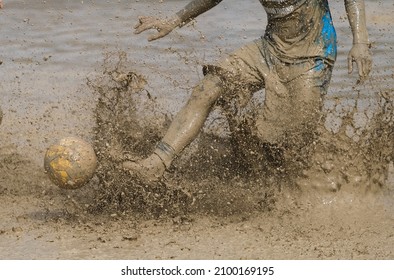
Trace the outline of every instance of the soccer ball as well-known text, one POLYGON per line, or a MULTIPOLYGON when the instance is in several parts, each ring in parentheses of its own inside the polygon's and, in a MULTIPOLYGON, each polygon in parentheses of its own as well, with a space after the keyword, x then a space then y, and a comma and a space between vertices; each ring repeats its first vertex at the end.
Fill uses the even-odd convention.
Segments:
POLYGON ((93 176, 97 165, 97 158, 92 146, 88 142, 76 137, 68 137, 62 139, 47 149, 44 159, 44 167, 52 182, 58 186, 65 189, 76 189, 81 187, 87 183, 93 176))

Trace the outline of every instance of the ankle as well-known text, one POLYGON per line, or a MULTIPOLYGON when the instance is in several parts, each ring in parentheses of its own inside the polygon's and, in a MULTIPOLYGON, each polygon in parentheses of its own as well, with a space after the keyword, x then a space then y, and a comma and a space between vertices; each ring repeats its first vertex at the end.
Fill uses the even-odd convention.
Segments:
POLYGON ((161 161, 167 170, 170 167, 172 162, 175 157, 175 151, 170 145, 163 141, 160 141, 157 145, 155 151, 154 149, 153 155, 156 155, 161 161))

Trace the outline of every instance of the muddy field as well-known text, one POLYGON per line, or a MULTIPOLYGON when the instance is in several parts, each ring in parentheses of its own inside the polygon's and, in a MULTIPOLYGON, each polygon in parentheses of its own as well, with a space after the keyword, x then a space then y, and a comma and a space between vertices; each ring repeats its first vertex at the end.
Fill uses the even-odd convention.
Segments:
POLYGON ((126 144, 135 157, 149 153, 175 113, 186 100, 192 87, 202 77, 201 66, 261 35, 265 24, 265 14, 258 1, 249 1, 240 8, 236 1, 226 1, 193 23, 157 42, 148 43, 144 35, 132 35, 132 27, 140 14, 170 14, 183 6, 183 1, 9 1, 0 12, 0 32, 3 39, 0 48, 0 102, 4 115, 0 130, 0 259, 394 259, 394 206, 393 129, 394 75, 392 66, 394 41, 392 12, 394 7, 390 1, 366 1, 370 36, 374 58, 374 68, 370 80, 363 85, 356 85, 357 75, 347 75, 346 55, 352 41, 342 1, 331 2, 340 50, 330 89, 325 102, 326 120, 325 127, 330 138, 330 145, 323 141, 321 152, 332 154, 330 161, 335 167, 318 174, 318 167, 324 165, 316 157, 314 164, 319 183, 296 187, 282 181, 270 181, 269 176, 240 172, 229 147, 220 112, 214 111, 200 136, 175 163, 175 168, 167 172, 165 182, 153 187, 141 186, 116 169, 117 158, 126 144), (96 175, 89 184, 78 190, 63 190, 52 184, 43 168, 43 159, 46 148, 58 139, 70 135, 82 137, 94 144, 101 163, 96 175), (119 114, 105 114, 100 91, 104 88, 104 92, 133 93, 128 107, 119 114), (107 76, 116 68, 121 73, 133 73, 130 87, 121 87, 107 76), (126 113, 130 119, 127 128, 108 125, 105 120, 124 123, 126 113), (342 179, 340 188, 334 187, 331 180, 334 175, 342 179), (109 135, 119 139, 106 146, 109 135))

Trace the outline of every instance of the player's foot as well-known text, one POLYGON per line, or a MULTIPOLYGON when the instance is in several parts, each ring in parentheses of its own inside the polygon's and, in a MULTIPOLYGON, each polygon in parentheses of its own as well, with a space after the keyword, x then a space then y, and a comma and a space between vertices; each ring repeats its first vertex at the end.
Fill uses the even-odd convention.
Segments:
POLYGON ((162 177, 164 173, 166 168, 162 160, 156 154, 152 154, 152 155, 145 159, 138 161, 132 162, 134 161, 125 161, 123 164, 123 168, 128 171, 129 171, 131 175, 135 177, 143 183, 148 184, 154 183, 159 181, 162 177))

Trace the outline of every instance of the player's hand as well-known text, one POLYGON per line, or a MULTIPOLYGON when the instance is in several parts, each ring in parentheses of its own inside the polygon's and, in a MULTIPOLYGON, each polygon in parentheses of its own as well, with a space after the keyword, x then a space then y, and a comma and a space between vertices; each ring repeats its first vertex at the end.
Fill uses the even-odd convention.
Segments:
POLYGON ((349 74, 352 73, 353 69, 353 62, 355 62, 357 66, 360 79, 359 82, 362 82, 361 83, 366 80, 371 70, 372 66, 372 56, 369 48, 369 44, 364 43, 360 44, 356 43, 357 44, 353 44, 353 46, 349 53, 348 58, 348 70, 349 74))
POLYGON ((151 29, 156 29, 157 33, 148 37, 148 41, 150 41, 158 39, 163 37, 170 33, 173 29, 177 27, 179 23, 179 18, 175 17, 167 19, 161 19, 153 17, 147 16, 143 16, 139 17, 139 23, 134 27, 135 29, 135 34, 139 34, 144 31, 151 29))

